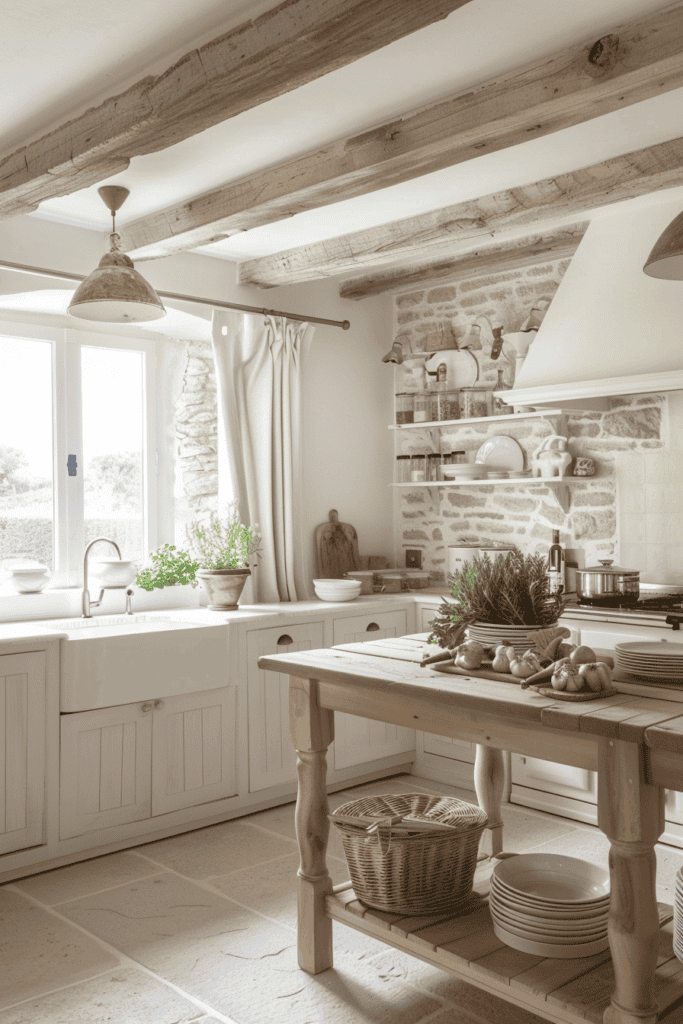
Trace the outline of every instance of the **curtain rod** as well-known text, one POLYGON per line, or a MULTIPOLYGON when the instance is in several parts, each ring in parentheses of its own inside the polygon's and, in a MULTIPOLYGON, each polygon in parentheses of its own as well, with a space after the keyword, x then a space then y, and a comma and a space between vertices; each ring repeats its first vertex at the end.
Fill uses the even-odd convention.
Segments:
MULTIPOLYGON (((253 313, 265 315, 282 316, 294 321, 317 323, 337 327, 345 330, 349 330, 350 324, 349 320, 340 321, 296 314, 259 307, 203 298, 195 296, 157 290, 157 294, 161 297, 253 313)), ((85 276, 10 262, 0 260, 0 268, 18 272, 80 282, 85 280, 85 276)))

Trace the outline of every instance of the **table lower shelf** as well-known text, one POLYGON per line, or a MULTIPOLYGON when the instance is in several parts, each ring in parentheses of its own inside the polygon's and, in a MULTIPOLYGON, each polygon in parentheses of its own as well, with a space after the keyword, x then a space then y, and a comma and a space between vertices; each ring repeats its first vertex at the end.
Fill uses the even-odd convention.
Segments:
MULTIPOLYGON (((602 1024, 604 1011, 609 1005, 614 986, 614 975, 610 951, 579 959, 551 959, 517 951, 505 945, 494 933, 488 906, 488 882, 492 862, 483 862, 475 875, 474 890, 481 898, 481 906, 465 916, 432 915, 420 918, 380 912, 367 907, 356 898, 350 883, 336 887, 334 893, 326 898, 326 913, 330 917, 389 944, 472 984, 558 1024, 580 1021, 589 1021, 602 1024)), ((660 904, 660 942, 656 981, 660 1020, 683 1000, 683 966, 673 954, 673 911, 669 905, 660 904)))

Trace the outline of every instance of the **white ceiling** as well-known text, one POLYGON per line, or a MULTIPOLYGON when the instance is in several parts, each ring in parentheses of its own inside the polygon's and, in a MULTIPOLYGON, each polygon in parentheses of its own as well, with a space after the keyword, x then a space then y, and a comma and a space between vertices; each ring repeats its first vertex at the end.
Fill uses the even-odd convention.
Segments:
MULTIPOLYGON (((665 7, 659 0, 473 0, 448 18, 334 72, 159 153, 133 159, 128 170, 107 180, 131 188, 131 196, 117 218, 120 225, 351 134, 357 133, 447 97, 569 45, 597 37, 625 22, 665 7)), ((275 0, 193 0, 189 22, 187 0, 34 0, 29 4, 0 0, 0 86, 4 101, 0 108, 0 157, 145 76, 161 72, 187 50, 276 5, 275 0)), ((243 233, 197 251, 233 260, 260 255, 342 234, 574 169, 683 134, 683 90, 678 90, 582 125, 401 184, 243 233)), ((42 204, 36 216, 107 232, 109 217, 94 187, 42 204)))

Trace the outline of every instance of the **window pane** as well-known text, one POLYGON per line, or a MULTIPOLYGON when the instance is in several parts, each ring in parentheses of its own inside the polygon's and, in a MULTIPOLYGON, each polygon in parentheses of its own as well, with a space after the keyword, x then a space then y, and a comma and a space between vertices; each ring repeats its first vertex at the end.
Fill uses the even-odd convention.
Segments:
MULTIPOLYGON (((144 394, 143 387, 144 353, 132 351, 91 347, 83 347, 81 353, 85 544, 102 535, 118 542, 123 559, 141 559, 144 555, 143 459, 144 445, 144 394)), ((114 557, 102 547, 100 557, 114 557)))
POLYGON ((52 396, 52 347, 50 342, 0 337, 0 579, 4 579, 13 565, 35 561, 53 569, 53 461, 52 396))

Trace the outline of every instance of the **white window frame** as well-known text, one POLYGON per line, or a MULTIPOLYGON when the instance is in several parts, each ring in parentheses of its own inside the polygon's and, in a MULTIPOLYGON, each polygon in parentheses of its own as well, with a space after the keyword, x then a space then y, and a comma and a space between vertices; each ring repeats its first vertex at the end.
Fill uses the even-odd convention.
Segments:
POLYGON ((143 503, 144 513, 143 532, 144 556, 157 547, 159 538, 157 478, 157 438, 156 339, 144 339, 81 329, 58 328, 5 321, 0 321, 0 336, 30 339, 52 343, 54 570, 50 588, 82 586, 84 549, 84 483, 83 476, 81 402, 81 348, 85 346, 144 352, 143 375, 143 503), (67 470, 68 454, 75 454, 78 462, 77 476, 69 477, 67 470))

